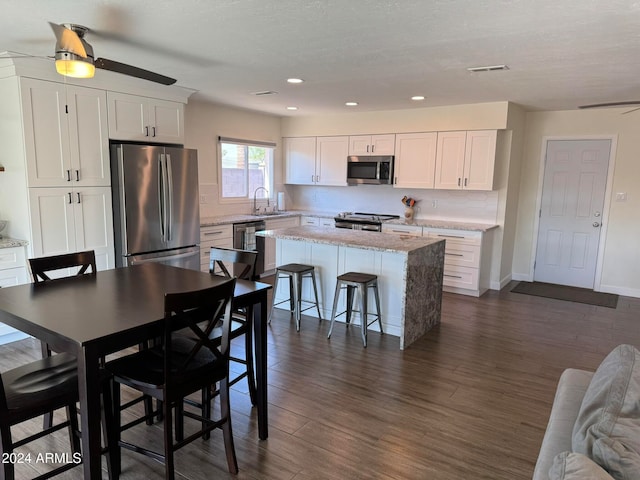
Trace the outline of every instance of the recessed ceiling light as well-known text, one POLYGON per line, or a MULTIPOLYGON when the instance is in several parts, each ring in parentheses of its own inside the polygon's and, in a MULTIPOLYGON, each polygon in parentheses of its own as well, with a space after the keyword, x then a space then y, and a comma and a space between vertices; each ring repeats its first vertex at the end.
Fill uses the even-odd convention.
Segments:
POLYGON ((416 95, 418 96, 412 96, 410 100, 419 101, 425 100, 425 97, 420 95, 416 95))
POLYGON ((293 111, 298 110, 298 107, 294 106, 290 106, 286 107, 287 110, 291 110, 293 111))
POLYGON ((288 83, 295 84, 299 84, 304 82, 304 80, 299 78, 288 78, 287 81, 288 83))
POLYGON ((473 67, 467 68, 467 71, 472 72, 485 72, 494 71, 505 70, 509 70, 509 66, 503 64, 501 65, 481 66, 477 67, 473 67))
POLYGON ((356 106, 359 104, 356 102, 350 101, 345 103, 346 106, 356 106))

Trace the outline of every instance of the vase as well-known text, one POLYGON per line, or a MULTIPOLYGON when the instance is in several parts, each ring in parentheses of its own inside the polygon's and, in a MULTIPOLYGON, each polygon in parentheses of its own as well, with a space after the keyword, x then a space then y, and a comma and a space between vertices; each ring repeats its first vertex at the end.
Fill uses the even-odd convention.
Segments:
POLYGON ((414 214, 414 208, 412 207, 406 207, 404 214, 405 222, 407 223, 411 223, 413 222, 414 214))

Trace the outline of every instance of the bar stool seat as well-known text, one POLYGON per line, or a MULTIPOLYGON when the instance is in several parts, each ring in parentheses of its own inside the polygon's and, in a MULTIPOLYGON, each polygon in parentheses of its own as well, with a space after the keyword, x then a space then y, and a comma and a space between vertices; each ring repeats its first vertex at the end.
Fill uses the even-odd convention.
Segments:
POLYGON ((288 301, 290 304, 290 311, 294 316, 296 324, 296 331, 300 330, 301 313, 315 306, 320 322, 322 318, 319 307, 315 271, 315 267, 311 265, 292 263, 280 266, 276 268, 276 276, 274 284, 273 297, 274 301, 272 307, 269 322, 270 324, 274 308, 278 305, 288 301), (278 302, 275 301, 277 294, 279 282, 280 278, 288 278, 289 282, 289 298, 278 302), (315 301, 302 299, 302 280, 309 277, 312 281, 315 301), (303 303, 308 304, 306 308, 302 308, 303 303))
POLYGON ((377 275, 357 272, 348 272, 337 277, 337 280, 332 311, 330 328, 327 338, 330 338, 336 318, 341 315, 346 314, 346 323, 348 328, 351 321, 351 316, 352 312, 359 312, 361 315, 361 325, 363 345, 367 347, 367 330, 370 325, 378 321, 381 333, 383 333, 378 286, 378 279, 377 275), (336 314, 340 293, 343 289, 346 289, 346 311, 336 314), (372 313, 368 312, 368 292, 369 288, 373 289, 375 298, 376 309, 376 313, 372 313), (354 295, 357 291, 360 302, 360 310, 353 310, 354 295), (369 322, 369 316, 373 316, 376 318, 369 322))

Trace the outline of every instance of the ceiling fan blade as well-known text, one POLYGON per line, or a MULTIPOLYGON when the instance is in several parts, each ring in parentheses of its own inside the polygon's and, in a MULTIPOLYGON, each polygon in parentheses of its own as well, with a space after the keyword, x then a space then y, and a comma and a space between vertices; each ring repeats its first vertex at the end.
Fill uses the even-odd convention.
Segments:
POLYGON ((63 51, 75 54, 83 58, 87 58, 87 52, 81 39, 76 32, 64 26, 50 22, 48 22, 53 30, 57 40, 56 45, 56 52, 63 51))
POLYGON ((95 67, 123 74, 166 85, 173 85, 177 80, 160 74, 122 63, 104 58, 99 58, 95 60, 95 67))
POLYGON ((596 104, 584 105, 577 107, 581 109, 599 108, 612 107, 623 106, 636 105, 640 105, 640 100, 636 101, 631 101, 613 102, 596 104))

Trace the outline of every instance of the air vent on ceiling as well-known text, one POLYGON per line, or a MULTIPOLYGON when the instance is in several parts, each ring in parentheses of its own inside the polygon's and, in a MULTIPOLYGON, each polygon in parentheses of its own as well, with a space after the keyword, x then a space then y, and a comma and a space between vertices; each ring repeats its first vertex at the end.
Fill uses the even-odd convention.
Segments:
POLYGON ((494 65, 490 66, 486 66, 474 67, 466 68, 470 72, 487 72, 492 71, 509 70, 509 67, 506 65, 494 65))
POLYGON ((270 95, 274 95, 278 93, 274 91, 257 91, 259 92, 254 92, 251 94, 258 96, 270 95))

